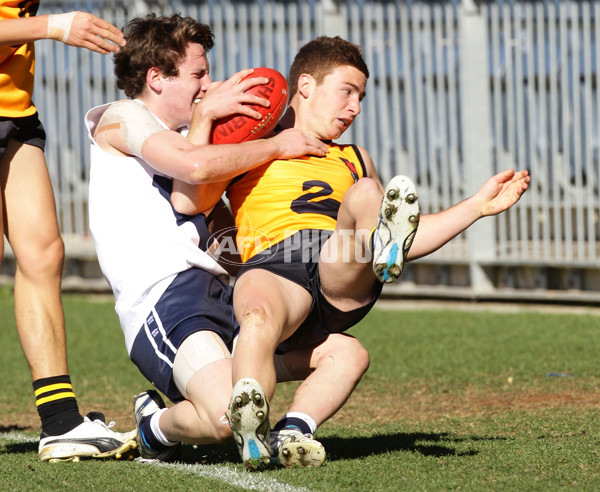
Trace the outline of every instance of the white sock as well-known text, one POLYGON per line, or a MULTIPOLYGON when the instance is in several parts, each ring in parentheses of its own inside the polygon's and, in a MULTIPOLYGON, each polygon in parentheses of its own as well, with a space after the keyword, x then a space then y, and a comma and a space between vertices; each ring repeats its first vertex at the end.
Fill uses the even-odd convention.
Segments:
POLYGON ((317 428, 317 424, 311 416, 305 413, 301 412, 288 412, 281 418, 298 418, 302 420, 307 423, 311 430, 311 434, 315 433, 317 428))
POLYGON ((150 426, 153 433, 157 440, 162 444, 166 446, 173 446, 177 444, 177 442, 173 442, 167 439, 162 432, 159 426, 159 419, 163 412, 167 410, 167 408, 163 408, 154 413, 151 418, 150 422, 150 426))

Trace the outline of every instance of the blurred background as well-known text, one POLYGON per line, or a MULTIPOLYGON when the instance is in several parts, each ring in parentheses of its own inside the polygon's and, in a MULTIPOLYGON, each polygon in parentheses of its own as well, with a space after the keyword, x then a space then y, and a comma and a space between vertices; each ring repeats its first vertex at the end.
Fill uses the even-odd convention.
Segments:
MULTIPOLYGON (((340 142, 353 142, 368 149, 384 182, 396 174, 406 174, 416 182, 423 213, 437 212, 471 195, 492 175, 507 168, 528 169, 533 177, 529 191, 517 205, 501 216, 484 219, 436 253, 408 265, 399 283, 384 288, 384 297, 497 300, 600 304, 600 226, 599 161, 600 157, 598 69, 600 34, 600 0, 479 1, 475 0, 397 1, 337 0, 113 1, 42 1, 39 14, 77 10, 93 12, 122 29, 131 18, 151 12, 167 15, 177 12, 213 26, 216 46, 209 54, 212 80, 223 80, 242 68, 268 66, 286 74, 298 48, 318 35, 339 35, 361 46, 371 73, 361 115, 340 142)), ((89 108, 124 97, 115 84, 111 58, 51 41, 36 41, 36 85, 33 97, 48 135, 46 154, 55 191, 58 215, 67 253, 63 289, 110 292, 99 270, 87 222, 87 187, 89 164, 89 144, 83 118, 89 108)), ((14 258, 7 244, 0 282, 10 285, 14 271, 14 258)))

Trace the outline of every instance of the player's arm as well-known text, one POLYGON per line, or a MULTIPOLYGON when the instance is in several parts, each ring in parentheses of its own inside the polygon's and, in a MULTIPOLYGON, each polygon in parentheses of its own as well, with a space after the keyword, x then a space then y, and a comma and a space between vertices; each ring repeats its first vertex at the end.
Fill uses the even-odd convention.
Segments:
POLYGON ((68 45, 86 48, 104 54, 118 51, 120 46, 125 46, 124 36, 120 30, 108 22, 89 13, 75 11, 62 14, 43 15, 16 19, 8 19, 0 21, 0 45, 11 46, 30 42, 42 39, 52 39, 60 41, 68 45))
POLYGON ((195 185, 191 185, 179 180, 173 180, 173 189, 171 195, 171 203, 177 212, 187 215, 194 215, 200 213, 210 213, 215 205, 218 203, 231 180, 230 179, 217 182, 195 185))
POLYGON ((516 172, 512 169, 500 173, 492 177, 471 197, 445 210, 438 213, 422 215, 419 224, 416 235, 407 258, 413 260, 429 254, 438 249, 482 217, 499 214, 513 206, 527 190, 530 178, 527 170, 516 172))
POLYGON ((201 146, 205 151, 201 153, 205 158, 207 154, 214 155, 214 159, 206 158, 203 164, 195 163, 193 169, 187 168, 189 172, 186 176, 172 176, 191 185, 210 183, 208 187, 181 186, 181 183, 174 182, 174 191, 177 184, 177 193, 173 193, 171 197, 172 205, 178 212, 191 215, 209 210, 214 206, 225 190, 229 181, 233 178, 247 171, 276 159, 289 159, 306 155, 314 155, 323 156, 328 149, 324 143, 301 130, 291 128, 283 131, 272 137, 238 144, 208 145, 201 146))
MULTIPOLYGON (((117 155, 140 157, 156 170, 175 179, 194 185, 226 181, 253 168, 277 158, 290 158, 306 155, 324 155, 327 149, 324 143, 300 130, 289 129, 271 138, 236 144, 209 145, 196 145, 178 132, 164 129, 145 106, 130 100, 122 100, 112 104, 105 112, 99 122, 94 135, 97 144, 105 151, 117 155)), ((200 213, 207 208, 199 208, 200 213)))

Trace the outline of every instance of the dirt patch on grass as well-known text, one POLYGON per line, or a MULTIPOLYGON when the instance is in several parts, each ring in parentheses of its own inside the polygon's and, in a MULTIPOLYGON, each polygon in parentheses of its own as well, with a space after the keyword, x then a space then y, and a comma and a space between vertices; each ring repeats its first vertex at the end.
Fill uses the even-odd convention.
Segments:
MULTIPOLYGON (((135 421, 133 415, 132 404, 129 400, 120 402, 110 409, 104 408, 100 405, 94 405, 84 399, 78 399, 80 412, 84 415, 88 412, 93 411, 98 411, 105 414, 107 423, 115 421, 115 430, 123 431, 135 428, 135 421)), ((0 432, 17 431, 39 431, 41 426, 38 415, 33 405, 21 412, 7 411, 0 406, 0 432)))
MULTIPOLYGON (((383 394, 374 392, 369 387, 359 387, 341 410, 330 422, 342 424, 379 423, 398 421, 412 422, 417 421, 434 421, 438 419, 452 417, 458 418, 490 416, 511 411, 535 411, 556 408, 565 409, 569 408, 578 409, 600 408, 600 392, 594 391, 574 390, 566 392, 549 392, 542 390, 495 392, 467 389, 457 393, 434 394, 427 391, 415 391, 402 394, 392 391, 383 394)), ((27 431, 39 429, 40 425, 35 409, 22 413, 5 413, 0 407, 0 432, 13 429, 27 431)), ((125 401, 110 409, 97 408, 105 413, 108 420, 115 420, 117 429, 123 430, 135 427, 130 401, 125 401)), ((272 422, 276 421, 290 407, 293 390, 291 389, 283 394, 277 394, 272 404, 271 410, 272 422)), ((85 412, 93 408, 87 401, 79 400, 80 408, 85 412)))
POLYGON ((424 421, 450 417, 460 418, 499 414, 509 411, 533 411, 557 408, 589 409, 588 408, 600 407, 600 393, 580 390, 565 392, 524 392, 497 393, 468 390, 459 394, 447 394, 415 393, 404 396, 390 393, 373 395, 366 391, 358 391, 350 398, 345 407, 334 417, 339 423, 378 422, 388 422, 397 420, 410 421, 424 421))

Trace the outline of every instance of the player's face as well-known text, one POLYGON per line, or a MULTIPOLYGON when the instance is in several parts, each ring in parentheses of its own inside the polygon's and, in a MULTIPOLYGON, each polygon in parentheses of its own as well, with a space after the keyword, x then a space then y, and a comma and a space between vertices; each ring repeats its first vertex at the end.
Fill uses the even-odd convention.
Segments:
POLYGON ((164 80, 163 87, 165 102, 169 109, 170 126, 176 129, 190 124, 195 100, 201 99, 211 83, 209 72, 209 65, 205 50, 200 44, 189 43, 187 48, 186 53, 179 67, 179 75, 164 80))
POLYGON ((334 140, 340 137, 349 127, 360 112, 360 104, 365 94, 365 89, 367 80, 365 75, 360 70, 350 66, 341 66, 336 68, 324 78, 321 84, 316 85, 311 97, 311 111, 312 115, 311 122, 312 130, 321 140, 334 140))

